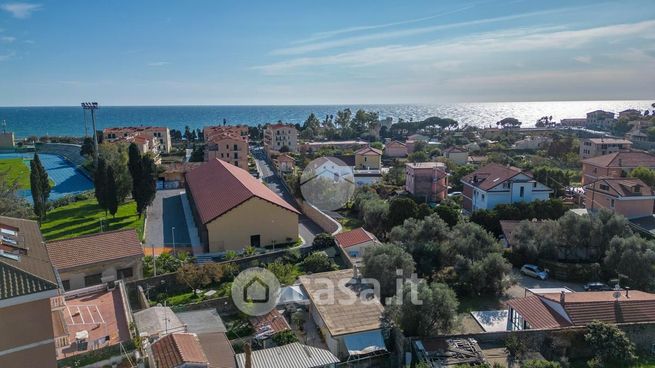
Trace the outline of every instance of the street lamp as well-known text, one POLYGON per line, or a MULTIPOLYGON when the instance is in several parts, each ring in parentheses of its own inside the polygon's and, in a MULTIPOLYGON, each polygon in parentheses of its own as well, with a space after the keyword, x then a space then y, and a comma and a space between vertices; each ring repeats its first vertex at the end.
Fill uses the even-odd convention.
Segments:
POLYGON ((96 168, 98 164, 98 140, 96 126, 95 116, 95 112, 98 108, 98 102, 82 102, 81 105, 84 110, 91 110, 91 115, 93 128, 94 150, 94 164, 96 168))
POLYGON ((173 254, 175 254, 175 227, 172 227, 171 230, 172 234, 173 250, 173 254))

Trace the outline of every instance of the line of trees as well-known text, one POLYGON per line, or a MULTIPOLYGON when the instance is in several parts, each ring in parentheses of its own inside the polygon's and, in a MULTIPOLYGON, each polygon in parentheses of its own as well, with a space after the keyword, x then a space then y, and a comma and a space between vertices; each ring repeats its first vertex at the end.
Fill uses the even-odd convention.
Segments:
POLYGON ((157 168, 153 159, 148 155, 141 155, 136 144, 131 144, 129 148, 128 157, 128 167, 132 180, 132 196, 136 203, 137 213, 140 217, 148 206, 152 203, 155 197, 156 191, 157 168))
POLYGON ((33 202, 34 213, 39 221, 43 221, 46 217, 47 203, 51 189, 48 175, 40 160, 39 156, 36 152, 30 163, 30 185, 33 202))
POLYGON ((105 159, 99 158, 97 167, 96 168, 94 176, 95 196, 96 199, 100 208, 114 217, 117 212, 119 203, 118 191, 114 169, 106 163, 105 159))

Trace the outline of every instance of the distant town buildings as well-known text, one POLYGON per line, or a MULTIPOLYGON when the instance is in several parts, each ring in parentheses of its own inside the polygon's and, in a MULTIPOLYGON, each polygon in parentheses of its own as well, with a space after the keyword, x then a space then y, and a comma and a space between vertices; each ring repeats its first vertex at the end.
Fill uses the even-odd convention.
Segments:
POLYGON ((598 156, 582 160, 582 182, 583 186, 602 178, 617 178, 626 177, 632 169, 640 166, 655 169, 655 155, 644 152, 636 151, 622 151, 600 156, 598 156))
POLYGON ((443 150, 442 155, 453 162, 458 165, 465 165, 468 161, 468 151, 464 149, 454 146, 447 148, 443 150))
POLYGON ((528 173, 518 168, 509 166, 505 166, 495 163, 491 163, 462 178, 463 187, 463 206, 465 210, 471 212, 482 209, 492 209, 499 204, 509 204, 517 202, 531 202, 537 200, 547 200, 553 191, 548 187, 543 184, 538 182, 528 173))
POLYGON ((566 118, 560 120, 560 125, 563 127, 585 127, 587 123, 587 119, 585 118, 566 118))
POLYGON ((587 158, 605 155, 616 152, 628 150, 632 149, 632 142, 626 139, 606 138, 588 138, 581 140, 580 148, 580 156, 581 160, 587 159, 587 158))
POLYGON ((406 144, 395 140, 393 140, 385 145, 384 150, 384 156, 389 157, 395 158, 399 158, 406 157, 408 153, 406 144))
POLYGON ((622 215, 629 219, 640 218, 648 216, 652 216, 655 203, 655 194, 652 189, 641 180, 634 178, 602 178, 585 186, 585 207, 591 211, 606 209, 622 215))
POLYGON ((531 137, 530 135, 525 138, 517 141, 512 145, 512 149, 519 150, 536 150, 544 147, 553 140, 550 137, 538 136, 531 137))
POLYGON ((143 278, 142 261, 144 253, 136 231, 132 229, 123 229, 56 241, 48 242, 47 249, 53 265, 59 273, 64 290, 78 289, 118 280, 128 280, 139 279, 143 278))
POLYGON ((126 140, 130 142, 140 135, 139 142, 143 142, 144 138, 150 140, 146 147, 150 150, 154 150, 155 146, 158 152, 170 153, 171 149, 171 138, 169 129, 166 127, 142 126, 140 127, 119 127, 105 128, 103 131, 103 138, 109 142, 113 142, 119 140, 126 140))
POLYGON ((290 152, 298 152, 298 132, 295 126, 291 124, 284 124, 280 123, 269 125, 265 128, 264 135, 264 148, 268 155, 280 152, 284 146, 290 152))
POLYGON ((56 351, 51 298, 59 297, 60 287, 56 273, 51 263, 37 222, 33 221, 0 216, 0 367, 56 367, 56 351))
POLYGON ((606 129, 610 128, 615 122, 615 115, 613 112, 609 112, 601 110, 597 110, 592 112, 587 113, 587 121, 586 123, 587 127, 592 127, 606 129))
POLYGON ((204 128, 203 132, 206 144, 205 147, 205 161, 210 161, 217 159, 227 162, 242 169, 247 170, 248 166, 249 144, 248 130, 246 126, 212 126, 204 128))
POLYGON ((186 174, 186 186, 192 209, 201 238, 207 252, 223 252, 229 250, 241 251, 248 246, 256 247, 294 243, 298 238, 298 211, 287 202, 244 170, 215 158, 186 174))
POLYGON ((414 196, 428 202, 440 202, 446 198, 448 189, 448 177, 445 164, 440 162, 424 162, 420 163, 405 163, 405 190, 414 196))

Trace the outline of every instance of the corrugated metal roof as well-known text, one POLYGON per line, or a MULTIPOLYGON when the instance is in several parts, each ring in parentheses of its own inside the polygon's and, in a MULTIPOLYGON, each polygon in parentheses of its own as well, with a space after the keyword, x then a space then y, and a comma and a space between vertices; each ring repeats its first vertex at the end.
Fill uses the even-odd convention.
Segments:
MULTIPOLYGON (((273 348, 254 351, 252 353, 252 368, 307 368, 322 367, 329 364, 338 363, 340 360, 329 351, 301 344, 297 342, 282 346, 273 348)), ((245 353, 236 354, 237 365, 241 368, 245 368, 245 353)))

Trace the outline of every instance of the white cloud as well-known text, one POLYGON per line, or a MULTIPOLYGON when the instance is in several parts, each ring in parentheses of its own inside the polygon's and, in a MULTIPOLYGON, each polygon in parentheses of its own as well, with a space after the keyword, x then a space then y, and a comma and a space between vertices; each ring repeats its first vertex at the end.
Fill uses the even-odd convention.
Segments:
POLYGON ((577 56, 572 59, 580 63, 586 64, 590 64, 592 60, 593 59, 589 56, 577 56))
POLYGON ((155 62, 150 62, 146 65, 153 67, 158 67, 165 66, 170 64, 170 62, 166 61, 157 61, 155 62))
POLYGON ((43 7, 39 4, 34 4, 28 3, 17 2, 13 3, 7 3, 0 5, 0 9, 10 13, 14 18, 22 19, 29 18, 33 12, 41 9, 43 7))
POLYGON ((11 43, 15 41, 16 39, 15 37, 9 36, 3 36, 1 37, 0 38, 0 42, 5 43, 11 43))
POLYGON ((10 52, 4 54, 0 54, 0 62, 3 61, 9 60, 11 58, 15 56, 15 52, 14 51, 10 51, 10 52))

